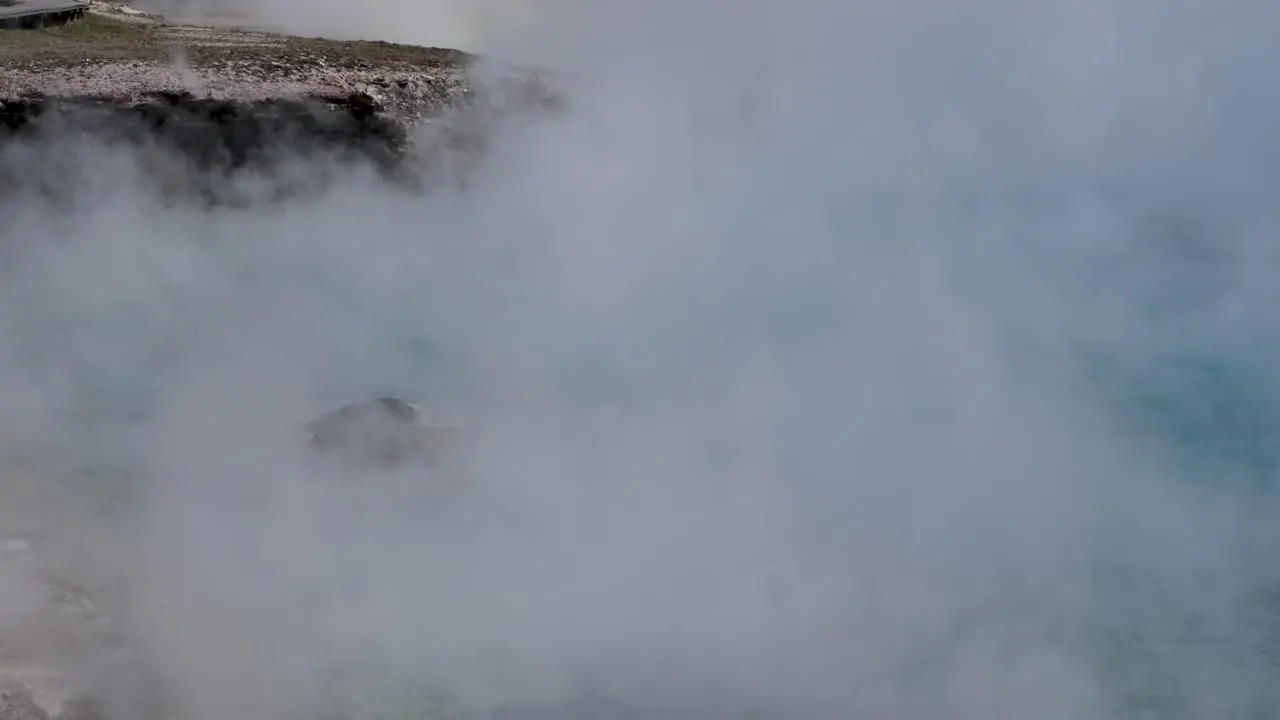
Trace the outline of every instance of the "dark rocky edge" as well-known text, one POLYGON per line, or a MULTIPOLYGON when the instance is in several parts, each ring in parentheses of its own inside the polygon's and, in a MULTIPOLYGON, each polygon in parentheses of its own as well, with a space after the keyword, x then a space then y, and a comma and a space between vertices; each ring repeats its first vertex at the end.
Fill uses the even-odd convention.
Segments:
POLYGON ((339 94, 254 99, 198 97, 188 92, 161 91, 127 96, 35 96, 0 100, 0 194, 29 193, 58 202, 74 202, 67 180, 76 176, 78 163, 70 153, 50 151, 90 141, 106 148, 126 149, 168 201, 197 201, 208 206, 233 206, 293 199, 323 192, 340 168, 361 163, 383 179, 409 187, 421 187, 433 154, 442 151, 479 150, 487 127, 518 112, 551 110, 559 101, 541 80, 520 79, 462 95, 454 102, 437 107, 429 118, 407 116, 377 93, 365 90, 339 94), (433 147, 424 147, 418 130, 423 123, 433 123, 440 131, 431 134, 433 147), (300 161, 308 164, 306 173, 281 172, 300 161))
POLYGON ((38 98, 4 102, 0 107, 0 147, 15 140, 53 140, 61 133, 86 133, 108 142, 160 142, 184 154, 201 170, 222 169, 232 170, 268 166, 282 154, 306 153, 317 148, 337 148, 385 167, 403 154, 407 132, 403 124, 382 113, 365 95, 353 94, 347 98, 243 100, 198 98, 188 93, 159 92, 134 103, 122 104, 109 97, 38 98))

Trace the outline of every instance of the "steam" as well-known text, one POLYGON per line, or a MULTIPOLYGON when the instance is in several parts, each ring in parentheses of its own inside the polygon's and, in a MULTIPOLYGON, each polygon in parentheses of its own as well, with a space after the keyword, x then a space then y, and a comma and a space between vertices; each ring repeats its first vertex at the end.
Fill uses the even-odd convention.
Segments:
MULTIPOLYGON (((0 387, 23 411, 3 420, 99 472, 60 478, 62 497, 127 497, 117 510, 62 510, 95 529, 95 569, 130 580, 125 621, 184 719, 302 712, 351 668, 380 704, 403 698, 520 716, 601 717, 617 707, 643 717, 934 718, 1239 717, 1274 706, 1274 669, 1265 652, 1267 596, 1274 585, 1271 491, 1242 487, 1259 469, 1239 454, 1187 465, 1177 452, 1213 457, 1215 441, 1244 431, 1212 417, 1191 437, 1177 419, 1222 390, 1177 373, 1142 398, 1168 356, 1212 366, 1247 399, 1275 392, 1269 316, 1273 279, 1270 138, 1277 102, 1267 76, 1276 10, 1172 3, 794 3, 613 2, 552 15, 511 43, 574 80, 563 115, 503 125, 465 183, 411 196, 352 166, 324 201, 215 212, 161 204, 122 151, 83 143, 69 149, 82 168, 71 213, 20 198, 3 200, 6 279, 0 290, 0 387), (342 403, 391 393, 422 401, 465 428, 466 443, 443 471, 346 483, 309 464, 295 444, 300 422, 342 403)), ((1240 422, 1265 428, 1265 406, 1240 422)))
POLYGON ((495 43, 508 42, 536 25, 540 17, 553 14, 570 5, 566 0, 439 0, 356 2, 337 0, 315 0, 302 4, 289 0, 139 0, 133 4, 139 9, 161 13, 178 20, 198 18, 239 21, 259 27, 298 34, 347 39, 368 39, 471 50, 488 49, 495 43))

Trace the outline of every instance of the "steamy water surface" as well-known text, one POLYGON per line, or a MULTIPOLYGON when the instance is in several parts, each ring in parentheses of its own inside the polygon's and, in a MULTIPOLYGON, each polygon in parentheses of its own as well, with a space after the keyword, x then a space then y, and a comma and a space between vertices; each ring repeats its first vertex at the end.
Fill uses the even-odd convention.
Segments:
POLYGON ((0 152, 0 163, 58 163, 77 198, 68 206, 14 192, 0 198, 0 427, 8 444, 76 467, 48 479, 60 522, 89 528, 85 564, 128 582, 125 626, 160 672, 179 717, 420 717, 424 714, 520 718, 1271 718, 1280 706, 1280 577, 1274 494, 1280 435, 1274 209, 1275 50, 1265 32, 1280 10, 1244 1, 1207 10, 1193 3, 847 3, 807 0, 790 5, 604 1, 539 23, 539 33, 493 51, 527 56, 573 78, 571 100, 557 117, 505 121, 463 181, 414 194, 357 165, 323 166, 338 179, 321 198, 217 210, 164 200, 126 148, 60 136, 0 152), (443 468, 336 485, 296 454, 297 424, 343 402, 388 394, 412 397, 465 428, 466 441, 443 468))

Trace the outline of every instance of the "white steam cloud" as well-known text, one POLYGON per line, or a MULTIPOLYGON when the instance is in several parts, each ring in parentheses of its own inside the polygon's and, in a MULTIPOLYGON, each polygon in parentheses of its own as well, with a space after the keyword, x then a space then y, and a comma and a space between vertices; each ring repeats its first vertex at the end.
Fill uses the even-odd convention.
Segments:
POLYGON ((130 5, 181 20, 196 18, 244 21, 252 25, 299 34, 348 39, 369 39, 471 50, 489 49, 493 44, 510 42, 540 22, 565 12, 578 0, 378 0, 368 2, 348 2, 344 0, 309 0, 303 4, 296 0, 138 0, 130 5))
MULTIPOLYGON (((1133 421, 1131 389, 1162 356, 1218 354, 1246 363, 1271 362, 1273 129, 1280 98, 1271 77, 1280 7, 1259 3, 1039 2, 604 0, 543 17, 506 43, 574 78, 570 103, 558 117, 506 124, 466 183, 410 196, 353 167, 323 200, 213 212, 160 203, 123 152, 85 143, 55 150, 79 160, 74 212, 22 197, 0 199, 6 261, 0 299, 0 389, 7 398, 2 427, 117 471, 63 481, 65 494, 130 498, 110 511, 64 500, 57 509, 94 528, 96 572, 129 578, 127 623, 163 676, 181 718, 278 717, 320 702, 330 667, 363 666, 373 702, 406 702, 430 688, 475 711, 562 718, 637 717, 931 718, 1262 717, 1277 705, 1263 599, 1275 579, 1269 496, 1244 488, 1245 463, 1229 459, 1201 473, 1172 455, 1175 433, 1148 432, 1133 421), (464 426, 467 440, 444 472, 343 487, 296 455, 299 422, 343 402, 389 393, 421 400, 464 426)), ((389 11, 367 28, 391 38, 437 42, 389 11)), ((312 22, 347 23, 344 5, 309 6, 312 22)), ((12 150, 0 162, 42 163, 42 154, 12 150)))

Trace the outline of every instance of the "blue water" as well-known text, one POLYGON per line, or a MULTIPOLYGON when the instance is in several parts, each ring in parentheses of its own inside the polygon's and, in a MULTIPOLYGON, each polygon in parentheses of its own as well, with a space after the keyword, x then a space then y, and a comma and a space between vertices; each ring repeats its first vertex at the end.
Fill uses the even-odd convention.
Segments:
POLYGON ((1193 481, 1212 484, 1226 490, 1244 492, 1271 490, 1275 485, 1280 454, 1280 418, 1276 413, 1276 375, 1248 358, 1189 353, 1183 356, 1159 356, 1145 359, 1131 367, 1112 367, 1099 370, 1099 383, 1139 437, 1143 438, 1193 481))
MULTIPOLYGON (((252 345, 229 353, 216 337, 276 301, 306 309, 310 343, 326 352, 307 358, 304 373, 318 405, 359 396, 403 393, 445 408, 478 404, 490 379, 456 343, 458 330, 436 331, 451 312, 512 331, 511 319, 485 308, 427 309, 435 283, 448 287, 452 280, 432 272, 386 291, 344 271, 340 254, 312 268, 293 268, 286 254, 265 253, 265 264, 252 273, 214 271, 189 286, 159 286, 137 298, 116 287, 109 302, 93 305, 72 300, 29 303, 30 312, 7 315, 6 361, 63 401, 56 422, 87 464, 129 463, 115 433, 146 432, 171 392, 193 382, 188 368, 208 367, 205 352, 254 357, 252 345)), ((839 490, 822 482, 833 465, 856 464, 840 422, 808 423, 808 417, 878 419, 867 427, 890 445, 898 428, 946 427, 951 409, 927 392, 904 394, 905 402, 868 411, 856 405, 877 381, 905 377, 948 390, 928 349, 931 339, 882 329, 869 342, 901 343, 905 366, 871 369, 872 384, 840 387, 842 353, 806 355, 795 351, 841 340, 849 317, 863 312, 833 269, 801 268, 814 282, 806 288, 795 283, 797 269, 775 259, 767 244, 748 245, 734 260, 714 262, 720 282, 698 297, 702 265, 664 280, 663 291, 628 299, 647 304, 624 328, 610 316, 573 313, 563 300, 541 298, 515 316, 536 326, 537 346, 496 346, 509 353, 532 353, 543 380, 564 404, 583 411, 599 407, 635 412, 721 401, 735 381, 722 371, 754 352, 771 378, 783 377, 793 394, 777 406, 776 447, 764 448, 808 511, 800 535, 810 542, 839 546, 849 510, 839 490)), ((1035 263, 1028 268, 1035 278, 1084 309, 1048 333, 1012 312, 1005 318, 1009 344, 994 354, 1015 364, 1056 365, 1062 375, 1078 378, 1082 398, 1126 448, 1158 470, 1170 488, 1191 488, 1209 503, 1262 511, 1273 503, 1280 464, 1279 377, 1262 333, 1217 323, 1223 284, 1212 263, 1157 252, 1142 255, 1140 273, 1110 261, 1092 267, 1035 263)), ((1203 566, 1196 560, 1172 568, 1099 565, 1091 576, 1100 606, 1091 625, 1052 630, 1054 642, 1087 656, 1100 677, 1112 718, 1275 718, 1276 659, 1280 657, 1280 572, 1268 557, 1275 544, 1248 531, 1203 566)), ((929 652, 903 661, 903 686, 926 693, 953 667, 967 637, 991 621, 989 608, 979 608, 938 639, 929 652)), ((406 718, 418 710, 386 699, 400 691, 415 699, 428 692, 419 679, 405 680, 401 691, 384 672, 371 692, 380 702, 363 707, 368 717, 406 718)), ((997 616, 1042 621, 1040 590, 1028 586, 1025 598, 1012 591, 997 616)), ((36 279, 7 289, 11 303, 44 295, 36 279)), ((892 283, 873 280, 863 299, 900 294, 892 283)), ((96 476, 103 498, 135 513, 115 485, 105 492, 96 476)), ((1009 373, 1034 385, 1040 370, 1024 366, 1009 373)), ((200 252, 215 266, 228 259, 216 248, 200 252)), ((1150 233, 1180 235, 1183 227, 1158 224, 1150 233)), ((982 287, 967 287, 968 297, 982 303, 982 287)), ((873 440, 857 452, 878 452, 873 440)))
MULTIPOLYGON (((399 529, 417 543, 388 574, 346 547, 314 583, 375 579, 377 607, 302 629, 323 641, 346 630, 348 668, 319 668, 315 683, 345 699, 329 708, 368 718, 421 717, 424 695, 470 700, 432 675, 493 678, 490 694, 557 661, 652 700, 736 662, 749 669, 723 694, 776 701, 780 718, 809 695, 844 710, 814 717, 949 717, 953 702, 980 718, 990 693, 1024 709, 1043 698, 1046 718, 1280 718, 1280 547, 1273 529, 1280 468, 1280 345, 1273 318, 1266 195, 1270 133, 1252 96, 1227 82, 1204 99, 1207 132, 1190 120, 1184 137, 1093 147, 1077 159, 1071 129, 1050 123, 1058 94, 1046 92, 1044 113, 1024 112, 1027 98, 1002 82, 892 106, 916 66, 855 97, 839 97, 852 42, 833 26, 829 62, 812 62, 745 143, 640 112, 659 103, 643 93, 595 125, 514 136, 491 177, 480 173, 469 191, 410 198, 355 182, 321 203, 223 214, 154 208, 143 198, 119 198, 83 215, 64 247, 29 249, 0 285, 0 378, 37 396, 46 441, 87 469, 66 482, 129 532, 144 527, 153 490, 190 480, 212 486, 190 518, 220 529, 255 513, 218 515, 218 483, 263 474, 255 439, 283 437, 305 416, 355 399, 400 394, 501 438, 470 469, 519 520, 509 535, 474 530, 487 509, 399 529), (929 123, 932 109, 955 110, 976 128, 953 148, 929 123), (737 481, 761 483, 778 510, 766 532, 737 481), (650 686, 606 672, 617 657, 652 669, 650 686), (777 557, 756 558, 759 539, 778 540, 777 557), (454 641, 447 658, 429 653, 438 637, 454 641)), ((1162 117, 1183 117, 1162 72, 1132 95, 1162 117)), ((216 594, 222 574, 266 563, 246 540, 244 555, 190 574, 216 594)), ((990 69, 957 65, 957 87, 990 69)), ((277 630, 269 592, 262 636, 277 630)), ((990 68, 1021 68, 996 49, 990 68)), ((1235 77, 1229 62, 1210 79, 1235 77)), ((0 197, 0 213, 23 213, 0 197)))

